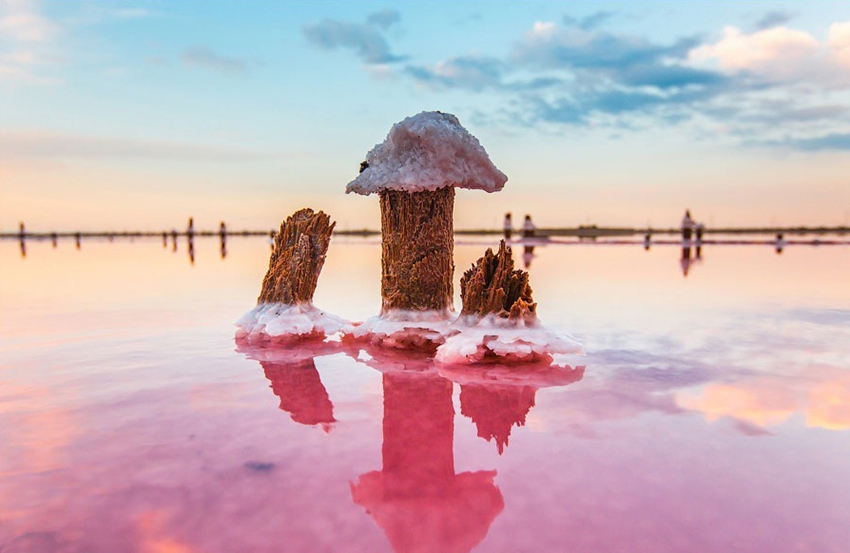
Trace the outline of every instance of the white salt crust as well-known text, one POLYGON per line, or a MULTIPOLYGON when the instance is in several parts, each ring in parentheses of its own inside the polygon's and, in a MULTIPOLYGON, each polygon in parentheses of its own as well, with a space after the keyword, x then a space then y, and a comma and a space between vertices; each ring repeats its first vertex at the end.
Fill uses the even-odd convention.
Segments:
POLYGON ((454 314, 447 311, 418 311, 392 310, 382 315, 372 317, 359 324, 349 324, 342 329, 342 333, 357 340, 365 340, 375 345, 396 348, 417 348, 438 345, 444 343, 448 337, 455 334, 459 331, 454 327, 454 314))
POLYGON ((500 360, 506 362, 533 362, 549 360, 554 354, 565 354, 584 353, 583 347, 571 337, 559 331, 544 326, 538 322, 528 325, 521 321, 509 321, 491 315, 484 318, 460 321, 456 327, 461 331, 450 337, 437 349, 435 360, 445 364, 469 364, 494 360, 500 360))
POLYGON ((393 126, 384 142, 375 146, 366 156, 367 167, 346 188, 346 192, 367 195, 386 189, 401 190, 409 192, 432 191, 449 186, 482 190, 493 192, 501 190, 507 180, 507 176, 496 168, 477 139, 462 126, 454 115, 440 112, 423 112, 407 118, 393 126))
POLYGON ((246 341, 250 343, 261 342, 289 341, 305 338, 323 338, 339 332, 349 322, 336 316, 319 309, 312 304, 288 305, 277 302, 259 304, 234 323, 237 327, 236 339, 246 341))

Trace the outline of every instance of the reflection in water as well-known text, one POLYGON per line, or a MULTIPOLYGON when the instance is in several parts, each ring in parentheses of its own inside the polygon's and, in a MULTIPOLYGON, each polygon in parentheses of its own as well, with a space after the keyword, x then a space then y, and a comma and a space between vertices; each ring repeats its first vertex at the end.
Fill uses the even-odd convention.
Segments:
POLYGON ((460 385, 460 395, 461 413, 471 419, 476 425, 478 436, 488 441, 494 440, 499 454, 507 447, 512 427, 524 426, 527 414, 535 404, 535 396, 538 389, 544 387, 565 386, 579 381, 583 378, 585 367, 580 365, 575 368, 544 364, 526 365, 509 365, 491 364, 468 367, 458 367, 446 366, 439 369, 440 374, 460 385))
POLYGON ((75 248, 78 250, 82 249, 81 248, 81 233, 77 232, 75 235, 75 248))
POLYGON ((280 409, 290 413, 292 420, 301 424, 310 425, 320 425, 326 432, 330 431, 332 425, 336 420, 333 415, 333 407, 328 394, 322 383, 313 358, 299 362, 293 363, 276 363, 268 361, 261 361, 265 376, 270 381, 273 393, 280 398, 280 409))
POLYGON ((191 234, 187 234, 188 252, 189 257, 191 266, 194 266, 195 260, 194 239, 194 235, 190 233, 191 234))
POLYGON ((488 441, 494 440, 500 456, 508 444, 511 428, 515 425, 519 427, 525 425, 526 416, 535 403, 535 397, 536 389, 530 386, 515 387, 509 386, 469 384, 461 387, 460 397, 461 413, 471 419, 475 424, 478 432, 478 436, 488 441))
POLYGON ((777 254, 782 254, 784 247, 786 243, 784 239, 783 233, 778 233, 776 236, 775 245, 777 254))
POLYGON ((172 252, 177 252, 178 247, 177 242, 178 235, 176 230, 172 230, 171 232, 172 242, 172 252))
POLYGON ((222 221, 220 224, 219 232, 220 240, 220 253, 221 259, 225 259, 227 255, 227 248, 226 244, 227 238, 227 231, 225 223, 222 221))
POLYGON ((505 506, 500 490, 494 483, 496 471, 481 471, 456 474, 454 469, 452 383, 430 371, 418 372, 400 370, 384 372, 382 380, 384 401, 382 469, 361 475, 356 483, 350 483, 353 502, 365 508, 385 533, 396 552, 468 552, 484 539, 492 523, 505 506))
POLYGON ((22 258, 26 258, 26 243, 25 238, 22 234, 19 239, 20 253, 22 258))
POLYGON ((644 236, 644 249, 648 251, 650 249, 651 245, 651 233, 647 232, 644 236))
POLYGON ((534 258, 534 246, 530 245, 524 246, 523 259, 524 266, 526 269, 530 268, 532 261, 534 258))
POLYGON ((687 277, 690 267, 693 262, 691 255, 691 248, 688 246, 684 246, 681 253, 680 264, 682 272, 684 277, 687 277))
POLYGON ((305 341, 291 348, 267 348, 252 346, 245 342, 237 341, 237 350, 252 359, 259 361, 264 371, 265 377, 270 381, 272 391, 280 400, 279 408, 290 414, 293 421, 306 425, 319 425, 328 433, 336 421, 333 414, 333 405, 317 371, 314 358, 337 352, 341 348, 335 343, 330 343, 305 341))

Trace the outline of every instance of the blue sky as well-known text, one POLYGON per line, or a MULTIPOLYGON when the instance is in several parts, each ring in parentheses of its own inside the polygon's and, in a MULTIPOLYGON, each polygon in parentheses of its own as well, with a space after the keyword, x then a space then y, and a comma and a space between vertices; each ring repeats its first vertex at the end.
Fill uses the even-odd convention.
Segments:
POLYGON ((213 228, 222 218, 235 226, 270 227, 304 204, 327 210, 344 227, 378 227, 377 199, 343 194, 366 152, 385 137, 392 123, 423 110, 451 111, 478 138, 510 181, 500 194, 460 192, 456 211, 457 227, 498 225, 505 210, 532 214, 540 225, 674 225, 686 206, 709 225, 847 224, 850 211, 850 4, 837 2, 459 2, 455 3, 156 1, 1 0, 0 11, 0 226, 7 231, 24 219, 30 228, 172 228, 193 214, 201 226, 213 228))

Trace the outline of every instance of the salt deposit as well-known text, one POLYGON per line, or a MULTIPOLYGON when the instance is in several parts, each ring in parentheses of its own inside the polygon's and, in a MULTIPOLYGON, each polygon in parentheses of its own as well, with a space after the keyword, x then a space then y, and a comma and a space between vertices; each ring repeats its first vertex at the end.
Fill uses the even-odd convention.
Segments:
POLYGON ((396 348, 425 348, 443 344, 447 338, 459 332, 453 325, 452 313, 445 311, 421 311, 391 310, 383 315, 369 318, 360 324, 348 324, 342 330, 343 334, 356 340, 363 340, 375 345, 396 348))
POLYGON ((348 322, 336 316, 326 312, 310 304, 287 305, 280 303, 261 303, 241 317, 235 324, 237 326, 236 339, 252 343, 275 342, 289 342, 306 339, 321 339, 339 332, 348 322))
POLYGON ((477 139, 462 126, 453 114, 438 112, 423 112, 407 118, 393 126, 384 142, 375 146, 367 155, 365 164, 359 176, 347 185, 346 191, 366 195, 388 189, 411 192, 430 191, 449 186, 483 190, 493 192, 501 190, 507 180, 507 176, 496 168, 477 139))
POLYGON ((583 347, 571 337, 554 329, 548 328, 536 321, 532 324, 527 324, 523 321, 511 321, 491 315, 480 319, 460 321, 456 328, 461 331, 447 338, 445 342, 437 350, 435 360, 445 364, 466 364, 493 361, 506 362, 534 362, 551 360, 553 354, 562 354, 583 353, 583 347))

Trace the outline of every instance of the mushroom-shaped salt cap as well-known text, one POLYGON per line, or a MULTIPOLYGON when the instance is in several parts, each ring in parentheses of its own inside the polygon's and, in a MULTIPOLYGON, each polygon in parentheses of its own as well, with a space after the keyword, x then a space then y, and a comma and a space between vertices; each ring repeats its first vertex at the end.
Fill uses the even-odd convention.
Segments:
POLYGON ((371 343, 400 348, 427 347, 444 342, 446 337, 455 332, 449 325, 453 312, 453 212, 455 187, 477 188, 492 192, 500 190, 508 178, 491 163, 479 142, 462 127, 455 116, 439 112, 423 112, 394 125, 385 141, 369 152, 358 177, 347 186, 347 191, 367 195, 377 191, 380 198, 382 247, 382 305, 379 317, 369 319, 349 333, 356 339, 368 338, 371 343))
POLYGON ((477 139, 468 132, 452 114, 435 111, 421 113, 407 118, 393 126, 384 142, 375 146, 367 155, 360 175, 347 185, 346 191, 366 195, 383 190, 401 190, 409 192, 431 191, 450 186, 495 192, 502 189, 508 177, 496 168, 477 139))

